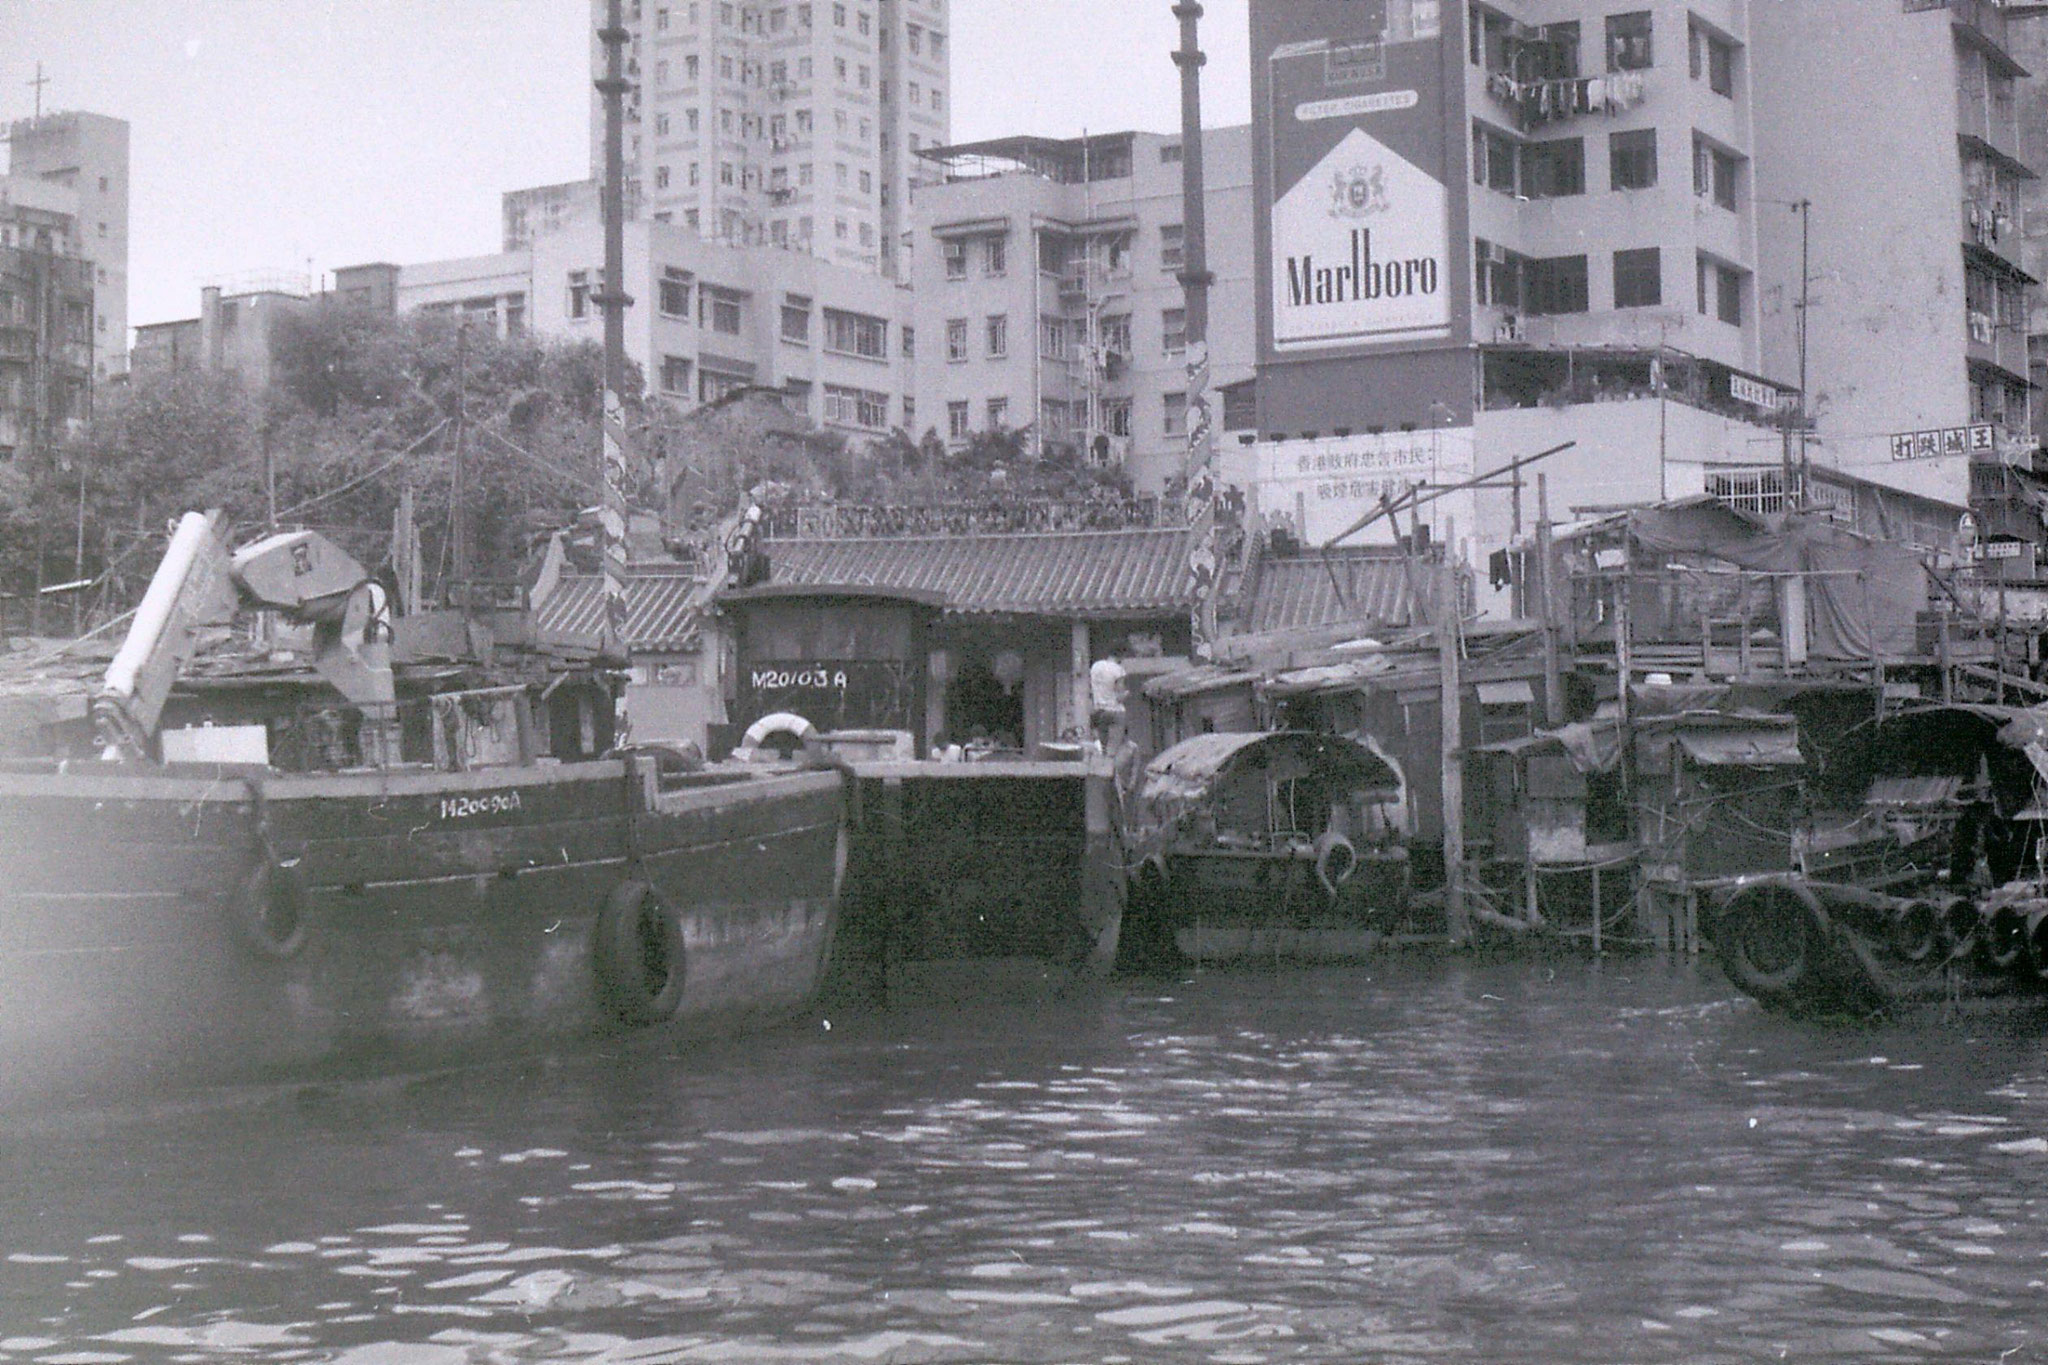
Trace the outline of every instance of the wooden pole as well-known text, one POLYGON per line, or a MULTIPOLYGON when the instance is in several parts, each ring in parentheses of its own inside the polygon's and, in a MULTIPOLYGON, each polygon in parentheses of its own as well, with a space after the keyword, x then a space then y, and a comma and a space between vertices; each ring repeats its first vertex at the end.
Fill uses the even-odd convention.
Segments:
POLYGON ((1464 896, 1464 853, 1462 745, 1463 741, 1459 641, 1460 610, 1455 555, 1455 520, 1445 518, 1436 620, 1436 633, 1440 662, 1440 743, 1445 900, 1447 928, 1453 942, 1463 944, 1470 936, 1464 896))
POLYGON ((1536 476, 1537 502, 1536 540, 1538 557, 1538 581, 1541 606, 1542 637, 1546 722, 1553 727, 1562 723, 1565 715, 1562 696, 1557 614, 1547 493, 1547 475, 1539 471, 1536 476))

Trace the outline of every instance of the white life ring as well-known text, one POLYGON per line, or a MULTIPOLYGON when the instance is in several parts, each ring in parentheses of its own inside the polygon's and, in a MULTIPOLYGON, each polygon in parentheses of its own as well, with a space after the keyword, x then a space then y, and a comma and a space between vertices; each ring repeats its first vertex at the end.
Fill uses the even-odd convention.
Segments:
POLYGON ((793 734, 800 742, 808 740, 815 732, 815 727, 806 718, 791 712, 777 712, 761 717, 748 728, 733 756, 742 761, 754 761, 758 756, 761 745, 773 734, 784 732, 793 734))

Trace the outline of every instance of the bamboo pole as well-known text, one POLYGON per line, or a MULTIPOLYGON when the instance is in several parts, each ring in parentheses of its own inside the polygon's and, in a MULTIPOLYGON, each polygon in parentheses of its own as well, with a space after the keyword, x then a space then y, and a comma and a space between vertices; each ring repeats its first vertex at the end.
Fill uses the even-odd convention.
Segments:
POLYGON ((1453 942, 1462 944, 1469 939, 1470 929, 1465 904, 1462 746, 1463 742, 1459 641, 1460 607, 1457 593, 1455 520, 1447 516, 1441 558, 1436 628, 1440 667, 1440 742, 1445 903, 1448 932, 1453 942))

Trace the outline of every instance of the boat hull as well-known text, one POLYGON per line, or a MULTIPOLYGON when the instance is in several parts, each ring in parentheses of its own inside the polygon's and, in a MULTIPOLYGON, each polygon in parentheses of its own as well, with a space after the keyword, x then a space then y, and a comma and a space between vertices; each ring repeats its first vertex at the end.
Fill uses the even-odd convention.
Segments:
POLYGON ((651 764, 613 760, 481 771, 276 776, 220 770, 188 774, 0 774, 0 1054, 8 1059, 0 1095, 83 1093, 130 1085, 259 1079, 437 1064, 623 1029, 646 1019, 622 1008, 604 978, 607 919, 620 917, 621 888, 645 887, 646 922, 671 926, 680 996, 663 1001, 663 1028, 718 1029, 796 1010, 813 995, 832 947, 843 847, 843 780, 836 772, 796 772, 662 789, 651 764))
POLYGON ((1409 904, 1409 874, 1406 856, 1366 856, 1333 895, 1317 876, 1313 852, 1275 853, 1207 849, 1195 852, 1172 850, 1140 872, 1133 886, 1127 958, 1134 967, 1170 968, 1189 963, 1337 963, 1360 960, 1412 935, 1403 934, 1409 904))

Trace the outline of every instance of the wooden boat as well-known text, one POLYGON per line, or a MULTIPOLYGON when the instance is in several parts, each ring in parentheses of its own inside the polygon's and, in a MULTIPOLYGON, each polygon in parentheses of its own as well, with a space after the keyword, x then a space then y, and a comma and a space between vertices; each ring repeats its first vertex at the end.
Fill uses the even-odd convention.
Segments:
POLYGON ((1701 924, 1729 981, 1767 1006, 1797 1014, 1851 1016, 1893 1013, 1926 1003, 1999 998, 2048 1003, 2048 891, 2040 858, 2042 764, 2048 763, 2048 712, 1960 704, 1916 709, 1861 731, 1842 746, 1843 757, 1816 775, 1816 798, 1824 812, 1798 842, 1798 863, 1785 870, 1733 878, 1713 887, 1701 924), (1828 816, 1825 809, 1853 789, 1862 791, 1860 809, 1828 816))
POLYGON ((1342 736, 1301 731, 1197 735, 1169 748, 1150 762, 1127 820, 1126 840, 1134 865, 1118 965, 1131 968, 1172 966, 1187 961, 1344 960, 1373 952, 1406 909, 1410 886, 1408 860, 1395 813, 1405 795, 1395 769, 1366 746, 1342 736))
POLYGON ((723 1027, 797 1009, 816 989, 833 943, 836 887, 846 861, 843 773, 782 763, 687 769, 652 752, 613 752, 611 672, 603 657, 558 655, 520 638, 518 613, 400 616, 382 642, 363 573, 311 532, 264 540, 223 570, 211 520, 188 516, 94 704, 107 756, 14 759, 0 771, 0 1099, 63 1096, 136 1085, 299 1076, 421 1065, 624 1029, 723 1027), (187 677, 194 636, 239 598, 313 622, 315 667, 187 677), (267 574, 281 562, 288 577, 333 591, 281 592, 267 574))

